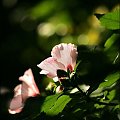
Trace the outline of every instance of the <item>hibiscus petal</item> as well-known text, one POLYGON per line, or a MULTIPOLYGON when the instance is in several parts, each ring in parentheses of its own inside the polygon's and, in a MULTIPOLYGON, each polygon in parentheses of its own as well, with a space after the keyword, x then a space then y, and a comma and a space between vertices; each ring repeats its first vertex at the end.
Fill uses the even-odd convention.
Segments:
POLYGON ((77 55, 78 54, 77 49, 75 45, 70 43, 68 44, 62 43, 58 45, 57 45, 54 47, 53 48, 51 52, 51 54, 53 58, 57 59, 57 61, 61 63, 65 66, 65 67, 67 71, 67 66, 70 65, 74 68, 76 63, 77 55))
POLYGON ((29 70, 25 71, 24 75, 20 77, 19 78, 20 82, 21 80, 22 82, 23 83, 15 87, 14 92, 14 96, 10 103, 10 105, 9 110, 8 108, 9 113, 14 114, 21 112, 24 106, 24 104, 27 98, 36 96, 37 95, 41 93, 39 91, 34 80, 34 75, 33 77, 32 71, 31 69, 27 69, 29 70))
POLYGON ((34 80, 34 77, 31 69, 27 69, 29 70, 26 70, 23 76, 19 77, 19 80, 23 82, 22 87, 22 93, 24 93, 24 96, 28 96, 27 95, 31 96, 31 97, 36 95, 39 94, 40 94, 40 93, 34 80))
POLYGON ((53 78, 54 82, 55 82, 59 81, 59 78, 57 77, 55 77, 53 78))
POLYGON ((8 113, 15 114, 21 112, 23 107, 24 107, 24 106, 21 93, 21 89, 22 85, 20 84, 21 85, 17 85, 14 90, 14 96, 12 100, 10 101, 10 105, 8 111, 10 112, 8 113))
POLYGON ((45 70, 41 70, 40 74, 45 74, 46 76, 49 72, 45 70))
POLYGON ((23 102, 22 104, 22 99, 21 95, 17 95, 19 96, 14 97, 11 101, 9 109, 8 108, 9 113, 14 114, 21 112, 24 106, 23 102))
POLYGON ((70 55, 72 57, 72 61, 73 69, 75 67, 77 58, 78 52, 77 51, 77 47, 76 46, 72 44, 73 47, 72 47, 70 55))
POLYGON ((50 77, 52 78, 57 76, 57 70, 59 69, 63 69, 64 71, 65 67, 65 66, 59 62, 54 58, 52 57, 50 57, 48 58, 43 61, 38 65, 37 66, 43 70, 39 73, 42 74, 46 74, 50 77))
MULTIPOLYGON (((55 75, 50 73, 51 72, 49 72, 45 70, 41 70, 40 74, 44 74, 48 76, 49 78, 54 78, 55 75)), ((54 80, 55 79, 53 79, 53 80, 54 80)))
POLYGON ((21 92, 22 84, 17 85, 14 89, 14 96, 15 96, 21 95, 21 92))

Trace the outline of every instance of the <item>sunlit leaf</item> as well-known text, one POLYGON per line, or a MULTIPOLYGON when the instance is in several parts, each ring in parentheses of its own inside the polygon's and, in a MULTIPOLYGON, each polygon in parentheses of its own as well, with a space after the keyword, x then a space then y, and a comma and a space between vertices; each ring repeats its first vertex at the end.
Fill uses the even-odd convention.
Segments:
POLYGON ((66 105, 71 99, 68 95, 63 95, 61 96, 62 93, 58 94, 57 94, 46 97, 46 98, 41 108, 41 112, 45 112, 47 115, 51 115, 52 116, 56 115, 61 112, 62 112, 62 111, 66 105))
POLYGON ((105 82, 103 82, 99 85, 99 89, 101 87, 109 87, 115 83, 120 77, 120 72, 115 72, 117 73, 111 74, 105 78, 105 82))
POLYGON ((68 95, 62 95, 62 96, 58 98, 58 99, 55 103, 53 107, 46 113, 52 115, 56 115, 61 112, 62 112, 62 111, 66 105, 71 99, 68 95))
POLYGON ((111 90, 107 96, 109 100, 110 100, 114 99, 116 92, 117 91, 113 90, 112 91, 111 90))
POLYGON ((114 11, 106 14, 100 18, 100 21, 102 25, 109 29, 113 30, 120 29, 120 10, 118 9, 114 11))
POLYGON ((105 46, 105 50, 108 50, 111 46, 112 48, 112 46, 116 40, 116 39, 118 36, 118 34, 114 34, 106 41, 105 46))
POLYGON ((46 98, 41 108, 41 112, 45 111, 43 112, 45 112, 49 111, 52 107, 52 105, 53 107, 58 98, 61 94, 62 93, 58 94, 57 94, 46 97, 46 98))

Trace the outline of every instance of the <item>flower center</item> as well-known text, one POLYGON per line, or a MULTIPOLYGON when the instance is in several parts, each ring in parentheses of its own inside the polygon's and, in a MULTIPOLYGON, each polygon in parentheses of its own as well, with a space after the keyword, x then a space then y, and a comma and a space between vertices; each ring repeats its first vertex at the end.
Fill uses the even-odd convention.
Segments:
POLYGON ((73 72, 73 68, 70 64, 67 66, 67 70, 70 70, 68 71, 73 72))

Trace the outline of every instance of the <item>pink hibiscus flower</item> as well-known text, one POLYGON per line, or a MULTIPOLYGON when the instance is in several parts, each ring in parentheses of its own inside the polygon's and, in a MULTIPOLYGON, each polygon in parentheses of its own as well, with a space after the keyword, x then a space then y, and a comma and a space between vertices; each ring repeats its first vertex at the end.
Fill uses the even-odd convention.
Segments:
POLYGON ((38 95, 39 93, 40 95, 40 93, 38 89, 34 80, 34 77, 31 69, 27 69, 29 70, 25 71, 24 75, 20 77, 19 78, 20 81, 22 81, 22 84, 17 85, 14 90, 14 96, 10 103, 10 105, 8 110, 10 114, 15 114, 21 112, 24 106, 24 104, 27 98, 32 97, 34 97, 38 95))
POLYGON ((57 70, 60 70, 58 69, 66 71, 69 70, 71 72, 73 71, 76 64, 77 54, 78 54, 77 49, 77 48, 74 44, 68 43, 70 44, 62 43, 58 45, 57 45, 54 47, 53 48, 51 52, 51 56, 53 57, 50 57, 41 62, 38 66, 38 67, 42 69, 40 73, 40 74, 44 74, 51 78, 56 82, 59 80, 57 76, 57 70))

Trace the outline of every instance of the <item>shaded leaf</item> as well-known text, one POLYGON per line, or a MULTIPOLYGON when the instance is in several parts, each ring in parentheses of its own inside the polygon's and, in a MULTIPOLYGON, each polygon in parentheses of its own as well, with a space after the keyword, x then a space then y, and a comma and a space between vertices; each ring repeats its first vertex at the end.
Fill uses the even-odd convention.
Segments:
POLYGON ((58 69, 60 70, 57 70, 57 74, 58 78, 60 78, 65 77, 63 78, 68 77, 68 75, 66 71, 62 70, 58 69))

